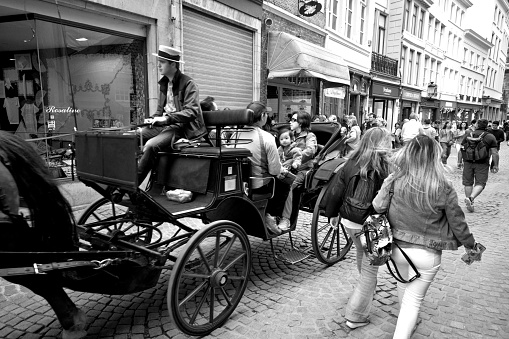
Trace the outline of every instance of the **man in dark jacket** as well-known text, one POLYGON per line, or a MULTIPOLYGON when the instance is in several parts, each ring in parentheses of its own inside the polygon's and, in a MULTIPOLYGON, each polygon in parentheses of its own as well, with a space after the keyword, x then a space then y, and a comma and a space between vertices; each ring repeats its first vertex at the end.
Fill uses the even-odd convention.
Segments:
POLYGON ((162 77, 159 83, 160 88, 158 106, 157 110, 150 118, 151 126, 143 128, 140 133, 145 143, 143 153, 138 165, 138 183, 142 182, 155 164, 157 152, 164 150, 171 146, 173 142, 182 138, 189 139, 196 139, 205 136, 207 132, 200 106, 198 87, 192 78, 182 73, 179 69, 181 55, 179 50, 160 44, 158 54, 152 54, 158 57, 158 67, 162 77))

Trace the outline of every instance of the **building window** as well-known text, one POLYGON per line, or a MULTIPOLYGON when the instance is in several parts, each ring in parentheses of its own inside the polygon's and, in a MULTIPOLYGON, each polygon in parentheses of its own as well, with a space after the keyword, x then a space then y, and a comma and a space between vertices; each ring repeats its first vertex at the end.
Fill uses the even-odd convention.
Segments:
POLYGON ((496 20, 496 18, 498 10, 498 6, 496 4, 495 8, 493 22, 497 21, 496 20))
POLYGON ((417 31, 416 33, 417 16, 419 9, 419 7, 415 5, 414 4, 413 11, 411 24, 411 28, 410 32, 414 35, 416 35, 417 31))
POLYGON ((430 79, 428 74, 429 74, 428 72, 430 60, 429 56, 426 55, 425 57, 424 66, 424 77, 423 86, 425 86, 428 82, 429 84, 429 79, 430 79))
POLYGON ((459 92, 461 94, 463 94, 464 82, 465 77, 463 76, 461 76, 460 82, 459 87, 460 85, 459 92))
POLYGON ((348 0, 347 15, 346 25, 346 29, 347 37, 350 38, 351 38, 352 30, 353 10, 353 0, 348 0))
POLYGON ((377 39, 376 50, 377 53, 384 54, 385 35, 386 33, 386 16, 380 14, 378 18, 378 30, 376 38, 377 39))
POLYGON ((414 85, 418 86, 419 77, 420 67, 420 63, 421 53, 417 53, 416 55, 415 66, 415 70, 414 85))
POLYGON ((440 26, 440 21, 435 19, 435 32, 434 43, 438 46, 440 46, 440 42, 439 44, 440 38, 439 39, 440 34, 440 30, 441 24, 440 26))
POLYGON ((329 7, 329 27, 334 31, 338 30, 338 26, 337 24, 338 22, 339 0, 330 0, 329 7))
POLYGON ((453 17, 455 5, 454 3, 452 4, 451 4, 450 19, 452 22, 453 18, 453 17))
POLYGON ((441 49, 442 47, 442 43, 443 37, 445 30, 445 25, 442 24, 440 27, 440 35, 438 45, 441 49))
POLYGON ((405 62, 405 58, 407 50, 407 47, 403 46, 401 54, 401 64, 400 68, 402 72, 401 77, 401 78, 403 82, 405 78, 405 69, 406 65, 405 62))
POLYGON ((433 43, 433 33, 434 21, 434 17, 430 15, 429 18, 428 27, 427 38, 429 42, 433 43))
POLYGON ((419 19, 418 32, 418 37, 422 39, 423 31, 423 22, 425 14, 425 11, 421 10, 419 19))
POLYGON ((461 28, 464 16, 464 13, 466 12, 462 11, 461 12, 461 13, 459 25, 461 28))
POLYGON ((363 3, 361 6, 360 21, 360 37, 359 41, 362 46, 363 43, 364 33, 365 19, 365 15, 366 7, 363 3))
POLYGON ((447 50, 451 55, 453 51, 452 40, 452 34, 453 33, 449 32, 447 43, 447 50))
POLYGON ((412 50, 411 49, 409 55, 408 59, 408 63, 407 82, 408 84, 412 84, 412 75, 413 63, 414 51, 412 50))
POLYGON ((408 31, 409 27, 409 22, 408 24, 410 13, 411 0, 407 0, 405 3, 405 8, 403 22, 403 28, 408 31))

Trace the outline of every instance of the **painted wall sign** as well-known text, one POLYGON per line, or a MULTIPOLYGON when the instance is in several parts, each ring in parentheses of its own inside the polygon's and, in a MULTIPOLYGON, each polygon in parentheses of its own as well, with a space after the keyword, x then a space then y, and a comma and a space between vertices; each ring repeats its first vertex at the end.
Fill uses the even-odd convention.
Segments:
POLYGON ((419 92, 410 91, 405 89, 402 89, 402 98, 403 100, 414 101, 420 101, 421 99, 421 93, 419 92))
POLYGON ((342 99, 346 98, 345 97, 346 92, 344 87, 337 87, 335 88, 330 88, 324 89, 324 95, 328 97, 332 97, 342 99))

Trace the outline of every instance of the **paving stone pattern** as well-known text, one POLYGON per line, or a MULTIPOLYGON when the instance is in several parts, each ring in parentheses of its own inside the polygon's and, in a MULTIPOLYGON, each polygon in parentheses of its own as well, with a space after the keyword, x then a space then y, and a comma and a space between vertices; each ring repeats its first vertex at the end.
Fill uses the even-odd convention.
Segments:
MULTIPOLYGON (((251 237, 253 253, 253 270, 250 283, 240 304, 224 326, 205 338, 392 338, 398 313, 398 305, 395 281, 384 268, 380 272, 369 326, 350 331, 344 324, 345 305, 359 277, 354 260, 354 250, 350 251, 345 260, 331 267, 327 267, 312 258, 292 266, 275 260, 271 255, 269 243, 251 237)), ((420 314, 422 320, 413 338, 509 338, 509 264, 507 246, 509 239, 509 147, 504 143, 501 152, 501 168, 499 174, 491 175, 486 189, 475 203, 475 214, 465 211, 468 223, 477 240, 488 247, 481 261, 468 266, 460 260, 463 250, 444 252, 441 267, 424 300, 420 314)), ((134 295, 113 296, 67 291, 79 307, 86 311, 89 318, 88 338, 140 339, 145 338, 186 338, 169 319, 166 303, 166 293, 170 271, 162 275, 156 287, 134 295)), ((0 338, 60 338, 61 328, 52 310, 45 301, 25 288, 0 280, 0 338)), ((310 214, 301 213, 296 237, 298 246, 310 243, 310 214)), ((463 188, 461 184, 461 171, 454 169, 449 175, 457 190, 463 207, 463 188)), ((281 236, 275 246, 278 251, 288 244, 287 237, 281 236)), ((456 160, 454 154, 448 161, 453 166, 456 160)))

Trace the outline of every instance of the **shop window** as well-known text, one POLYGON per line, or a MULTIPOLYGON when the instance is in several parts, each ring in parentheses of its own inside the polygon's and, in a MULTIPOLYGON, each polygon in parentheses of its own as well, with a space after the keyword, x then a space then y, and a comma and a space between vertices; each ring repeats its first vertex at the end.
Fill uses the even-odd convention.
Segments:
MULTIPOLYGON (((3 89, 8 82, 15 90, 8 93, 18 100, 18 106, 9 109, 1 108, 0 115, 0 128, 14 133, 25 139, 44 137, 71 133, 75 130, 85 130, 95 127, 119 127, 138 122, 145 117, 146 109, 146 65, 143 39, 107 32, 100 32, 89 29, 36 19, 18 21, 9 21, 0 23, 0 30, 13 33, 8 35, 6 41, 2 41, 4 47, 0 53, 0 81, 3 89)), ((0 108, 9 99, 0 92, 0 108)), ((59 141, 72 139, 64 137, 59 141)), ((50 143, 48 147, 56 146, 50 143)))

